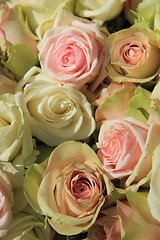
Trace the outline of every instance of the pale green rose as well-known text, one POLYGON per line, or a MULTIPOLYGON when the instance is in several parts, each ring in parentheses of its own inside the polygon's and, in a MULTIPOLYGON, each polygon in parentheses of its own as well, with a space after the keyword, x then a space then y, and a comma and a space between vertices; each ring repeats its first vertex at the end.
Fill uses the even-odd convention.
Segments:
POLYGON ((50 146, 55 146, 62 142, 69 140, 82 140, 88 138, 92 134, 95 129, 95 119, 94 121, 91 105, 83 94, 77 90, 71 88, 66 86, 62 86, 56 85, 56 82, 47 81, 43 72, 38 75, 30 78, 37 79, 30 83, 26 84, 23 90, 24 94, 24 98, 25 104, 22 105, 22 107, 26 113, 26 116, 29 121, 32 131, 32 135, 36 137, 43 142, 50 146))
POLYGON ((20 93, 15 95, 11 94, 5 94, 0 96, 0 136, 1 140, 0 153, 0 160, 3 161, 11 161, 18 155, 16 154, 20 154, 21 162, 22 160, 23 164, 28 165, 30 161, 30 158, 32 158, 33 151, 33 144, 31 132, 27 119, 26 119, 22 110, 19 106, 19 102, 21 102, 21 100, 22 94, 20 93))
POLYGON ((130 22, 128 23, 133 24, 135 23, 136 15, 135 13, 139 4, 140 3, 144 0, 126 0, 124 4, 124 12, 125 18, 130 22))
POLYGON ((0 238, 2 239, 3 236, 7 233, 12 221, 12 216, 13 198, 13 192, 11 183, 6 173, 0 170, 0 211, 0 238))
POLYGON ((30 27, 33 33, 34 33, 40 38, 42 37, 46 29, 50 28, 53 25, 55 17, 58 11, 63 7, 68 7, 73 13, 74 9, 74 4, 75 0, 56 0, 58 1, 48 0, 10 0, 8 4, 9 6, 13 6, 17 5, 21 6, 26 17, 28 24, 30 27))
POLYGON ((146 22, 148 26, 152 29, 156 30, 160 30, 160 4, 159 0, 143 0, 138 6, 136 12, 133 12, 133 13, 135 17, 135 21, 142 22, 146 22))
POLYGON ((20 213, 14 214, 12 223, 8 232, 4 238, 2 239, 5 240, 47 240, 52 240, 54 233, 53 231, 48 231, 44 229, 44 225, 36 216, 28 214, 23 212, 18 212, 20 213))
POLYGON ((54 149, 49 158, 49 162, 44 162, 40 165, 34 164, 27 170, 24 183, 25 194, 31 206, 39 213, 45 215, 48 222, 58 233, 66 235, 74 235, 86 230, 94 224, 101 208, 104 204, 106 197, 110 194, 114 187, 103 172, 101 164, 95 152, 87 144, 79 142, 69 141, 59 145, 59 146, 54 149), (31 181, 36 184, 31 185, 31 181), (33 191, 33 186, 34 188, 34 194, 33 191))
POLYGON ((101 25, 106 21, 112 20, 113 19, 119 15, 123 8, 123 3, 124 5, 125 0, 89 0, 87 1, 83 0, 80 0, 76 1, 75 9, 75 13, 80 16, 86 18, 90 18, 98 24, 101 25))
POLYGON ((158 74, 160 70, 160 59, 159 36, 157 32, 153 31, 144 23, 136 23, 132 27, 120 30, 116 32, 111 34, 107 39, 107 43, 110 51, 110 55, 111 59, 109 64, 106 67, 108 71, 110 77, 113 81, 120 82, 129 82, 140 83, 147 82, 155 78, 158 74))
POLYGON ((20 80, 20 79, 30 67, 34 66, 38 63, 37 50, 37 37, 33 35, 23 14, 21 6, 17 6, 10 8, 6 5, 1 3, 0 6, 0 47, 2 52, 1 55, 1 63, 8 69, 12 72, 16 80, 20 80), (6 41, 4 42, 1 41, 6 41))

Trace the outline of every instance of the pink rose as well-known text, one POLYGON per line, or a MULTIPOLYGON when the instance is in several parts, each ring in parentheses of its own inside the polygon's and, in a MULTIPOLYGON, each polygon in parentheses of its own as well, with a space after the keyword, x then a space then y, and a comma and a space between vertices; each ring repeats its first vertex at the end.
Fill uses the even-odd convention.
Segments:
POLYGON ((159 47, 158 36, 154 31, 150 30, 148 26, 144 23, 136 23, 132 27, 121 30, 111 34, 107 39, 107 43, 110 50, 111 61, 107 66, 108 73, 110 78, 114 81, 119 82, 128 82, 141 83, 149 81, 153 79, 159 73, 160 65, 160 51, 159 47))
POLYGON ((42 39, 38 45, 40 62, 43 70, 45 70, 50 76, 64 84, 67 84, 78 89, 79 89, 86 84, 90 84, 94 82, 94 88, 96 88, 103 79, 107 76, 107 72, 104 67, 108 60, 108 49, 104 38, 102 33, 96 24, 87 22, 83 22, 74 16, 69 12, 62 13, 60 12, 57 18, 64 18, 61 26, 60 20, 55 20, 57 24, 53 26, 53 28, 46 31, 42 39))
POLYGON ((33 165, 26 174, 25 183, 25 194, 30 204, 35 210, 38 209, 40 213, 47 217, 46 219, 53 229, 54 229, 59 233, 65 235, 73 235, 87 230, 94 224, 101 208, 104 204, 107 197, 112 192, 114 187, 105 174, 104 174, 101 163, 97 155, 87 144, 79 142, 70 141, 66 141, 54 149, 50 156, 46 167, 42 173, 41 183, 39 180, 39 174, 37 174, 33 165), (33 197, 33 188, 30 182, 36 183, 38 180, 39 186, 36 191, 33 197))
POLYGON ((13 194, 11 185, 9 180, 5 173, 4 174, 1 170, 0 172, 0 239, 6 234, 10 226, 12 219, 12 212, 11 208, 13 204, 13 194))
POLYGON ((99 138, 98 145, 99 149, 98 151, 98 155, 103 165, 103 168, 107 176, 111 179, 116 178, 120 178, 131 174, 138 161, 145 146, 145 143, 148 131, 148 127, 142 122, 132 117, 119 119, 111 120, 106 120, 102 125, 99 134, 99 138))

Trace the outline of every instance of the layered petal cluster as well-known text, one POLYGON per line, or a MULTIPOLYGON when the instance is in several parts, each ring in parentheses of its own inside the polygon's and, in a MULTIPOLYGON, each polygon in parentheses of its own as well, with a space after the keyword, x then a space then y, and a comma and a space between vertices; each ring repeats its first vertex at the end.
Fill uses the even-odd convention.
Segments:
POLYGON ((13 221, 8 232, 4 238, 2 239, 7 240, 14 240, 18 239, 25 240, 27 239, 32 240, 52 240, 54 233, 55 232, 46 231, 44 228, 44 224, 35 216, 24 212, 21 212, 14 214, 13 221))
POLYGON ((77 90, 66 86, 59 86, 55 85, 48 81, 38 80, 28 84, 24 87, 24 97, 25 103, 23 106, 27 114, 28 119, 31 127, 33 136, 35 136, 43 142, 51 146, 55 146, 62 142, 69 140, 82 140, 89 137, 95 129, 95 121, 92 112, 91 105, 83 94, 77 90))
MULTIPOLYGON (((16 97, 12 94, 5 94, 0 96, 0 135, 1 139, 0 152, 0 157, 1 161, 8 161, 13 160, 16 155, 21 151, 24 140, 25 142, 24 136, 25 138, 25 132, 28 126, 25 120, 23 112, 16 101, 16 97)), ((30 133, 30 138, 28 134, 27 138, 30 142, 29 145, 31 144, 32 145, 32 137, 30 133)), ((28 148, 28 154, 30 150, 28 148)))
POLYGON ((144 148, 148 132, 148 126, 142 122, 138 120, 131 117, 122 119, 106 120, 102 125, 99 134, 99 138, 98 145, 99 149, 98 151, 98 155, 103 165, 103 169, 104 169, 108 177, 112 179, 115 178, 119 178, 130 175, 138 162, 144 148))
POLYGON ((158 38, 154 32, 150 30, 148 26, 144 24, 140 23, 132 26, 132 27, 118 31, 112 34, 108 37, 107 41, 110 51, 111 61, 107 68, 109 72, 109 76, 115 81, 120 82, 126 81, 127 82, 135 82, 139 83, 146 82, 151 80, 158 75, 159 71, 160 63, 159 65, 160 59, 160 51, 158 38))
POLYGON ((92 0, 87 1, 83 0, 78 0, 77 2, 76 0, 76 5, 75 10, 76 14, 82 17, 89 18, 96 22, 100 25, 102 25, 105 21, 109 21, 113 19, 119 15, 123 8, 123 3, 124 5, 125 0, 106 0, 102 1, 92 0))
POLYGON ((68 235, 73 235, 84 231, 94 224, 101 208, 110 193, 113 189, 113 187, 107 176, 103 173, 102 166, 96 154, 87 144, 79 142, 69 141, 61 144, 52 151, 47 164, 47 167, 35 165, 29 169, 28 169, 25 180, 25 193, 28 200, 33 207, 41 214, 45 215, 51 227, 61 234, 68 235), (32 196, 32 188, 29 183, 32 180, 37 182, 35 192, 32 196), (39 174, 41 171, 42 177, 39 174))
POLYGON ((38 44, 40 64, 41 64, 43 70, 47 72, 51 76, 61 82, 61 83, 69 85, 77 89, 81 89, 86 83, 88 84, 96 82, 94 88, 96 88, 103 79, 108 75, 104 67, 107 63, 109 55, 108 50, 104 37, 102 33, 96 24, 81 21, 64 8, 63 11, 59 12, 53 28, 46 31, 42 39, 38 44), (60 18, 64 18, 61 23, 60 18))

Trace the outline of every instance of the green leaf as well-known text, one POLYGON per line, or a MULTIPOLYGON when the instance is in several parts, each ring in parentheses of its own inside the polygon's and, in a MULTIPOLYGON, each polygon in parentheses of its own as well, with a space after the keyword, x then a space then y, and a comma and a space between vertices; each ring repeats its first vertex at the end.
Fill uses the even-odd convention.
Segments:
POLYGON ((6 62, 3 58, 1 61, 1 63, 11 71, 14 75, 17 81, 19 81, 29 69, 33 66, 38 64, 38 56, 36 51, 32 49, 32 47, 26 44, 14 44, 16 45, 9 46, 7 52, 8 59, 6 62))
POLYGON ((43 173, 47 165, 48 159, 45 160, 47 161, 45 161, 40 164, 34 163, 31 167, 30 166, 26 172, 24 180, 24 190, 25 196, 27 200, 32 207, 37 213, 42 214, 42 212, 39 206, 37 199, 37 195, 42 178, 43 173))

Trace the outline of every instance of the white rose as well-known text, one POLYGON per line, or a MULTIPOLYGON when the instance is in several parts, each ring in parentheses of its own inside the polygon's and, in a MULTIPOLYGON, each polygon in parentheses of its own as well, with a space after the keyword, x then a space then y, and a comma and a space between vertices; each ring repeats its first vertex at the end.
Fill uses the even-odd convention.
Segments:
POLYGON ((40 140, 48 145, 52 146, 56 146, 62 142, 69 140, 80 140, 84 139, 88 137, 92 134, 95 129, 95 122, 93 117, 92 112, 91 106, 83 94, 77 90, 73 89, 69 87, 53 85, 50 81, 36 80, 24 86, 24 97, 26 106, 24 105, 30 124, 32 130, 32 134, 40 140))

